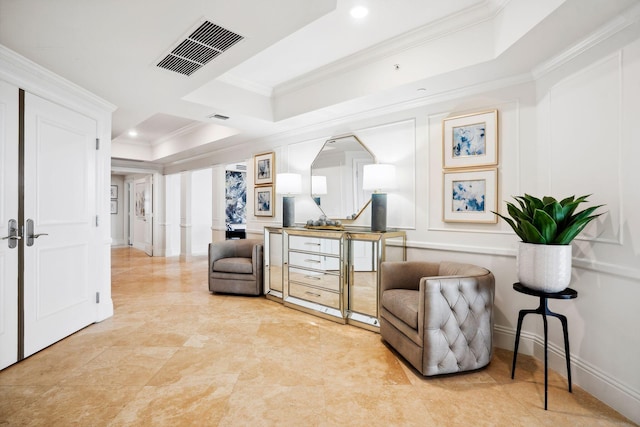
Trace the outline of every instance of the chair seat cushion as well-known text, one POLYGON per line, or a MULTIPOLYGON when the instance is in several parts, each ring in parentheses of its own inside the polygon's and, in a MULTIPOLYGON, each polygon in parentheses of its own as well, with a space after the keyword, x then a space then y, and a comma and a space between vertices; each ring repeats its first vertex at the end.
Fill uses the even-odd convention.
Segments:
POLYGON ((213 271, 230 273, 251 274, 253 273, 252 260, 249 258, 223 258, 218 260, 213 263, 213 271))
POLYGON ((402 289, 391 289, 385 291, 382 296, 382 306, 387 310, 414 330, 418 330, 419 291, 402 289))

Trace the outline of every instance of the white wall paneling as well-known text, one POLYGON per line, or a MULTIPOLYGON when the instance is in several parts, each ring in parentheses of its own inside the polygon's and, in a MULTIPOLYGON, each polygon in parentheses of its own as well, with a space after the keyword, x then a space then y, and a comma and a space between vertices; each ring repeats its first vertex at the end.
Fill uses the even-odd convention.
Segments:
MULTIPOLYGON (((278 170, 303 173, 303 195, 296 197, 296 222, 320 215, 309 195, 308 168, 324 141, 335 134, 355 133, 383 163, 396 163, 403 172, 400 192, 409 206, 400 215, 392 210, 389 214, 389 226, 407 227, 408 259, 458 260, 483 265, 496 275, 495 328, 496 345, 512 349, 519 309, 536 307, 536 299, 513 292, 512 285, 516 280, 515 250, 517 237, 503 221, 493 224, 443 223, 442 215, 442 120, 447 117, 490 109, 499 110, 499 157, 498 210, 505 212, 505 201, 518 194, 553 195, 560 197, 593 193, 592 203, 605 203, 608 213, 591 226, 573 245, 574 264, 572 285, 580 294, 576 300, 550 303, 551 309, 566 314, 569 320, 572 363, 575 383, 636 421, 640 420, 640 372, 634 362, 640 352, 640 338, 629 325, 640 323, 640 314, 633 306, 640 297, 640 253, 637 249, 640 236, 640 202, 635 171, 640 152, 633 126, 640 115, 640 41, 635 41, 624 48, 566 63, 538 81, 515 81, 515 85, 491 88, 480 94, 474 88, 457 91, 458 98, 417 106, 413 103, 404 111, 358 119, 309 137, 290 138, 276 147, 278 170)), ((542 323, 539 318, 525 318, 521 352, 542 357, 542 323)), ((551 366, 564 376, 563 344, 560 325, 550 323, 551 366)), ((368 226, 370 213, 367 209, 353 225, 368 226)), ((254 227, 280 220, 280 199, 273 221, 255 222, 254 227)))
POLYGON ((165 203, 164 207, 165 211, 164 223, 161 223, 161 228, 164 228, 165 249, 165 256, 176 256, 180 255, 180 202, 181 198, 180 193, 180 174, 172 174, 164 176, 165 184, 165 203))
POLYGON ((211 231, 212 227, 212 169, 208 168, 191 172, 191 205, 191 249, 190 253, 193 255, 203 255, 208 253, 208 245, 212 240, 212 235, 211 231))
MULTIPOLYGON (((226 169, 224 165, 212 166, 211 172, 211 191, 212 195, 211 204, 212 219, 210 235, 213 241, 225 240, 226 222, 226 215, 225 211, 226 205, 225 171, 226 169)), ((252 206, 253 194, 252 186, 253 182, 253 175, 249 175, 249 170, 247 173, 247 222, 253 214, 252 206)), ((248 165, 253 162, 247 162, 248 165)))
MULTIPOLYGON (((397 171, 397 189, 388 191, 388 215, 387 224, 391 228, 415 229, 416 219, 416 126, 415 119, 411 118, 396 122, 386 123, 368 127, 358 128, 349 133, 356 135, 361 141, 373 154, 378 162, 396 165, 397 171)), ((282 171, 298 173, 302 174, 302 193, 296 197, 296 223, 305 223, 307 219, 317 218, 322 213, 310 196, 310 166, 326 141, 337 134, 330 135, 294 143, 286 146, 286 155, 278 164, 282 171)), ((358 226, 368 226, 370 222, 370 208, 368 207, 352 224, 358 226)), ((277 202, 277 207, 281 207, 281 195, 277 202)))
POLYGON ((186 257, 191 255, 191 239, 192 235, 191 230, 191 212, 192 206, 191 199, 192 195, 191 188, 191 178, 192 176, 190 172, 181 172, 180 177, 180 257, 186 257))
POLYGON ((551 89, 548 95, 549 103, 548 117, 544 118, 549 124, 550 134, 548 140, 543 142, 548 154, 546 165, 549 178, 547 191, 559 197, 574 195, 594 194, 590 199, 595 203, 606 204, 609 213, 606 224, 596 223, 586 229, 582 236, 612 243, 620 244, 621 196, 620 192, 622 167, 621 144, 622 122, 621 106, 622 96, 622 53, 618 52, 561 81, 551 89), (597 180, 592 179, 595 171, 599 175, 597 180))
MULTIPOLYGON (((387 210, 387 226, 393 228, 416 229, 416 166, 423 163, 416 154, 416 121, 414 117, 410 119, 356 130, 354 133, 358 136, 374 155, 379 163, 392 164, 396 166, 396 189, 388 191, 387 210)), ((362 215, 370 225, 370 206, 362 215)))
MULTIPOLYGON (((253 217, 253 163, 251 155, 269 151, 276 152, 276 172, 297 172, 303 174, 303 194, 296 197, 296 222, 301 223, 321 213, 309 195, 310 184, 309 167, 324 142, 333 136, 355 133, 382 163, 397 164, 400 179, 398 192, 390 192, 389 226, 407 229, 408 260, 456 260, 486 266, 496 275, 495 338, 496 346, 512 349, 519 309, 536 307, 536 299, 513 291, 512 285, 516 280, 515 250, 517 237, 503 220, 495 224, 444 223, 442 217, 442 119, 461 114, 498 109, 499 121, 498 209, 504 213, 506 200, 523 193, 563 196, 593 193, 592 203, 605 203, 608 213, 587 229, 573 244, 574 267, 571 286, 580 293, 576 300, 550 302, 551 309, 568 315, 574 382, 635 421, 640 423, 640 371, 636 368, 640 347, 640 339, 633 326, 640 323, 640 313, 634 306, 640 298, 640 200, 637 182, 637 166, 640 155, 636 126, 640 111, 640 41, 636 38, 621 48, 613 38, 604 38, 596 48, 572 51, 563 61, 535 71, 535 81, 528 73, 466 87, 457 82, 449 92, 445 88, 429 97, 406 100, 389 107, 321 123, 301 131, 277 135, 240 147, 178 166, 194 169, 213 164, 213 229, 223 229, 224 213, 215 201, 224 201, 223 164, 247 156, 247 232, 261 234, 263 226, 281 223, 281 197, 276 195, 274 218, 253 217)), ((542 357, 542 321, 534 316, 525 318, 521 352, 542 357)), ((561 327, 552 321, 549 328, 552 367, 565 376, 561 327)), ((368 227, 370 214, 368 208, 352 225, 368 227)), ((303 93, 288 87, 287 99, 297 98, 303 93)), ((298 107, 327 100, 307 97, 298 107)), ((280 105, 275 107, 278 115, 291 114, 280 105)), ((306 92, 320 88, 320 82, 306 92)))
MULTIPOLYGON (((124 180, 124 176, 118 175, 111 175, 111 186, 116 186, 117 190, 117 197, 115 201, 117 204, 117 214, 111 214, 111 242, 112 246, 122 246, 127 244, 127 238, 125 235, 125 221, 128 216, 124 202, 126 194, 124 180)), ((110 202, 114 200, 110 198, 110 202)))

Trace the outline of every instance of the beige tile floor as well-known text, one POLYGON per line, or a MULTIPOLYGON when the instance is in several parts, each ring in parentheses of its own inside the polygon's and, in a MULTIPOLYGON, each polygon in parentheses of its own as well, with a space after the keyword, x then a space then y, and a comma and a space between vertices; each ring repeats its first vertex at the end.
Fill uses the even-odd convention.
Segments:
POLYGON ((260 297, 211 295, 207 289, 205 257, 183 262, 175 258, 150 258, 135 249, 113 249, 112 281, 115 316, 101 323, 92 325, 31 357, 0 372, 0 425, 21 426, 338 426, 624 426, 635 425, 576 386, 572 394, 567 392, 565 379, 555 372, 550 372, 549 411, 543 409, 543 366, 531 357, 519 356, 516 380, 510 378, 511 351, 497 350, 489 367, 475 373, 426 379, 421 377, 380 341, 379 334, 317 318, 260 297))

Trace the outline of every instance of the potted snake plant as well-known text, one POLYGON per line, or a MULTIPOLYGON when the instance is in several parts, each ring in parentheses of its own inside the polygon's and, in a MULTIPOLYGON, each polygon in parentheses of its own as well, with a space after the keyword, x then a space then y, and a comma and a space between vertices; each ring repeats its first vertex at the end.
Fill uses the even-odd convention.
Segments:
POLYGON ((593 213, 603 205, 593 206, 577 212, 578 206, 587 201, 588 195, 579 197, 571 196, 559 201, 547 195, 542 199, 526 194, 522 196, 513 196, 519 206, 507 201, 507 210, 510 217, 493 212, 505 220, 522 240, 519 244, 517 262, 518 280, 527 287, 549 293, 562 291, 568 287, 571 279, 572 241, 590 222, 604 213, 593 213))

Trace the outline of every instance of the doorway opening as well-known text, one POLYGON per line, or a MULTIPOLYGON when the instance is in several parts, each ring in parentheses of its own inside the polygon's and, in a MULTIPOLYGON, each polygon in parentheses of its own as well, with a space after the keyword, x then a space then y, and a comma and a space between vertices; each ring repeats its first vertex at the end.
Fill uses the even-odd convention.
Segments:
POLYGON ((246 191, 247 187, 246 180, 246 163, 242 162, 227 165, 225 171, 225 220, 226 230, 225 235, 226 239, 242 239, 246 238, 246 219, 247 215, 246 211, 247 199, 246 191))

